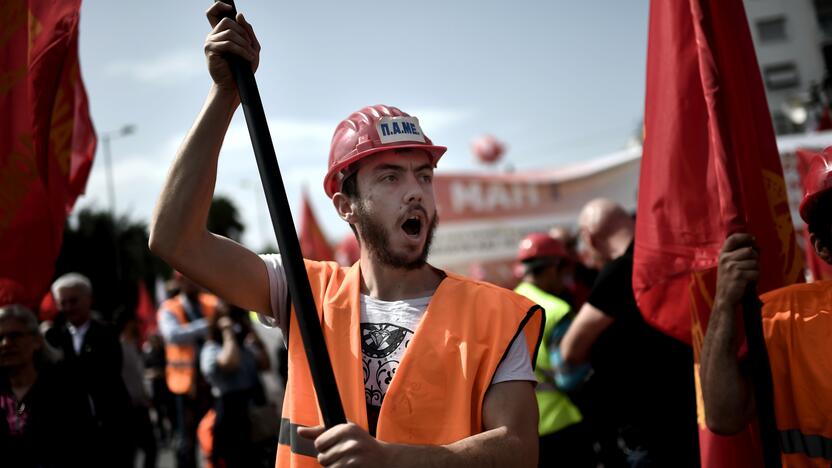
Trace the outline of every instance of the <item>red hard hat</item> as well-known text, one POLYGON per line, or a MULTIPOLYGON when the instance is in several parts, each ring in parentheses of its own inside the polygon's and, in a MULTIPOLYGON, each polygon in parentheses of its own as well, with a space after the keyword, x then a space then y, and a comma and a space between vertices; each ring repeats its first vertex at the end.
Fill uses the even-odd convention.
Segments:
POLYGON ((521 262, 537 258, 546 257, 565 257, 569 255, 562 242, 553 238, 545 233, 533 233, 528 235, 520 242, 517 256, 517 260, 521 262))
POLYGON ((433 145, 432 141, 423 133, 417 118, 409 115, 394 107, 382 105, 366 107, 352 114, 338 125, 332 139, 327 173, 324 182, 324 189, 330 198, 340 190, 342 181, 348 176, 352 164, 368 156, 388 149, 403 148, 416 148, 425 150, 432 156, 434 167, 447 148, 433 145))
POLYGON ((832 188, 832 176, 829 175, 832 171, 832 146, 826 148, 820 153, 814 154, 809 163, 809 167, 804 176, 805 178, 804 182, 805 192, 799 208, 800 215, 804 222, 808 223, 810 215, 821 195, 832 188))

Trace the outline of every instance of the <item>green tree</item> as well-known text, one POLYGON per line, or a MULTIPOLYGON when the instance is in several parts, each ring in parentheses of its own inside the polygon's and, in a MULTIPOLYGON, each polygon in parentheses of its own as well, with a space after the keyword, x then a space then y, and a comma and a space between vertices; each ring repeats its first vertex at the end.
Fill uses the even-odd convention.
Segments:
POLYGON ((231 200, 221 195, 215 197, 212 201, 208 216, 207 225, 208 230, 214 233, 234 240, 239 242, 245 227, 240 220, 239 212, 231 200))
MULTIPOLYGON (((134 310, 138 300, 138 284, 142 280, 149 291, 153 291, 157 278, 168 279, 171 275, 171 268, 148 250, 148 229, 146 223, 130 220, 126 215, 114 219, 108 211, 89 209, 82 209, 76 214, 77 223, 68 222, 64 234, 61 251, 56 263, 55 278, 68 272, 79 272, 90 278, 94 291, 94 308, 107 320, 112 320, 117 310, 134 310)), ((208 219, 208 230, 238 241, 244 229, 237 209, 229 199, 219 196, 212 201, 208 219)))
POLYGON ((69 222, 64 233, 62 248, 56 263, 55 277, 73 271, 81 273, 90 278, 94 291, 94 307, 104 319, 111 320, 118 309, 133 310, 137 304, 138 294, 137 288, 140 281, 144 281, 149 291, 153 291, 156 278, 170 276, 170 269, 163 262, 151 254, 148 248, 148 229, 144 223, 131 221, 126 215, 114 220, 109 212, 89 209, 84 209, 77 213, 77 224, 74 228, 69 222))

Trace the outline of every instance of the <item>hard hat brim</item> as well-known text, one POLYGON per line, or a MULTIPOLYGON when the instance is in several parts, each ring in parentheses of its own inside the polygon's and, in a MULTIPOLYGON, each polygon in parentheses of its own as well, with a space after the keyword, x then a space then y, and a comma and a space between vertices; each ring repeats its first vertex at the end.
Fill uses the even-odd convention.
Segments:
POLYGON ((429 145, 421 143, 396 143, 372 148, 359 152, 340 162, 336 165, 329 169, 324 181, 324 190, 330 199, 341 189, 340 185, 341 181, 338 180, 338 174, 349 166, 375 154, 385 151, 403 149, 420 149, 426 151, 432 158, 432 163, 435 168, 439 160, 447 150, 447 147, 435 145, 429 145))

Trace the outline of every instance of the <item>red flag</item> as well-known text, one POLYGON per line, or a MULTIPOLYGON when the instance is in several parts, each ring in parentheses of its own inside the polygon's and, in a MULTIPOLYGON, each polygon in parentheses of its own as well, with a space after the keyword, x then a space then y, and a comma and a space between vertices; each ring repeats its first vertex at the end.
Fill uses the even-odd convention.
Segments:
MULTIPOLYGON (((644 151, 642 161, 636 226, 633 288, 645 319, 663 332, 694 345, 698 373, 698 356, 715 289, 715 270, 721 245, 730 232, 745 231, 755 235, 761 250, 761 275, 758 286, 759 294, 800 280, 803 267, 792 224, 780 162, 760 74, 741 0, 651 1, 648 53, 644 151)), ((748 446, 753 436, 747 433, 731 438, 715 438, 704 427, 704 417, 700 410, 702 465, 711 467, 752 465, 760 461, 759 449, 748 446)))
MULTIPOLYGON (((83 191, 92 163, 96 142, 78 62, 78 33, 80 0, 13 0, 5 3, 3 27, 0 31, 0 105, 6 117, 0 121, 0 197, 0 280, 0 285, 14 283, 22 286, 11 300, 36 308, 49 285, 61 244, 65 220, 77 197, 83 191)), ((0 291, 5 301, 6 291, 0 291)))
POLYGON ((332 248, 326 239, 315 217, 305 188, 302 193, 301 219, 299 240, 302 253, 304 258, 313 260, 328 261, 334 260, 334 254, 332 248))
POLYGON ((51 291, 48 291, 43 297, 40 303, 38 317, 39 321, 54 321, 59 313, 53 296, 51 291))
POLYGON ((138 299, 135 313, 139 329, 140 341, 142 343, 146 340, 148 336, 158 331, 157 317, 157 308, 155 302, 151 297, 143 281, 139 279, 138 284, 138 299))
POLYGON ((341 265, 347 267, 351 266, 360 259, 360 246, 354 234, 353 233, 349 233, 344 236, 341 242, 339 242, 335 248, 334 256, 336 261, 341 265))

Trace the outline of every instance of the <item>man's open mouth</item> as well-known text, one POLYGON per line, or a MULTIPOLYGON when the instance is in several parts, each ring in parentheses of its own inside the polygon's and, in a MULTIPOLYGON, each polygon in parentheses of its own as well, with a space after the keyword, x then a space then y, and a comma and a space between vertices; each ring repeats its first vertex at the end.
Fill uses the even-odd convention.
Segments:
POLYGON ((407 218, 401 227, 406 234, 411 237, 418 237, 421 231, 422 227, 422 221, 420 217, 414 215, 407 218))

